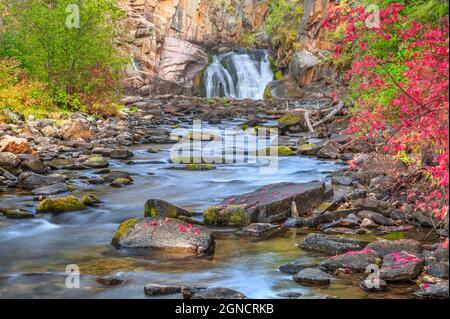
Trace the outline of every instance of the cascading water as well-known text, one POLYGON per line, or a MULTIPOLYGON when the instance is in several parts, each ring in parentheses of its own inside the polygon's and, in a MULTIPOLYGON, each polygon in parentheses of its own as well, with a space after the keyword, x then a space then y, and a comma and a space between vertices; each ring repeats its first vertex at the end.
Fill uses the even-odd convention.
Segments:
POLYGON ((267 51, 253 51, 251 52, 242 51, 238 52, 231 52, 219 55, 213 57, 213 61, 205 72, 203 81, 206 97, 210 98, 217 97, 229 97, 239 99, 263 99, 265 89, 268 83, 272 81, 274 77, 270 66, 269 55, 267 51))

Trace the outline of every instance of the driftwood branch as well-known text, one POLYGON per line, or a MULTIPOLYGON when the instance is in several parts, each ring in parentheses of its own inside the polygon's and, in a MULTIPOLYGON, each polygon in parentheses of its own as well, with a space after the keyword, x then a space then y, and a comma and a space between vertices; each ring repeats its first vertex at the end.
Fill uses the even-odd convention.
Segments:
POLYGON ((311 123, 309 112, 310 111, 306 110, 304 115, 306 124, 310 132, 315 132, 315 131, 311 123))
POLYGON ((321 120, 317 122, 312 125, 314 128, 326 122, 332 117, 338 113, 344 106, 344 102, 340 101, 337 106, 326 116, 321 120))

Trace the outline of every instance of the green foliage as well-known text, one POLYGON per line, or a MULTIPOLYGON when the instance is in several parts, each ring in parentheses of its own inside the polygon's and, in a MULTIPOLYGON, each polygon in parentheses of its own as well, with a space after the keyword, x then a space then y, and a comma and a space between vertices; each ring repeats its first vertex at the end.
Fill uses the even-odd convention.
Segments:
POLYGON ((0 59, 0 114, 2 109, 8 109, 14 112, 22 114, 26 117, 29 115, 33 115, 39 118, 47 116, 48 114, 57 110, 51 95, 44 84, 32 79, 20 66, 20 63, 14 59, 0 59))
POLYGON ((266 31, 271 40, 272 45, 277 52, 277 57, 280 63, 287 66, 295 50, 300 49, 301 45, 298 41, 298 27, 302 19, 303 13, 303 1, 299 0, 281 0, 277 1, 269 1, 269 13, 265 21, 265 25, 266 31))
POLYGON ((5 0, 3 5, 7 8, 8 15, 4 17, 4 27, 0 31, 0 57, 13 57, 19 60, 23 68, 35 79, 45 84, 55 100, 56 104, 64 109, 77 110, 83 110, 81 104, 85 104, 88 111, 96 103, 110 107, 121 91, 118 83, 119 73, 125 62, 120 56, 114 42, 121 32, 120 23, 123 13, 116 5, 117 0, 55 0, 50 2, 46 0, 29 0, 18 2, 14 0, 5 0), (72 19, 74 12, 67 9, 69 5, 78 5, 80 14, 80 27, 69 28, 66 22, 72 19))
POLYGON ((258 40, 256 34, 255 34, 251 32, 246 32, 241 36, 240 41, 241 45, 244 47, 249 48, 253 48, 257 46, 258 44, 258 40))

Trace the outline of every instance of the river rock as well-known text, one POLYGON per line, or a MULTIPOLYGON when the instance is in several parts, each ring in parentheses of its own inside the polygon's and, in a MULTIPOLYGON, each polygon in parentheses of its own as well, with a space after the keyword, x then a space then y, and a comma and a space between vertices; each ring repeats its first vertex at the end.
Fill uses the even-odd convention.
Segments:
POLYGON ((426 266, 425 269, 427 273, 435 277, 448 279, 449 275, 449 252, 448 248, 441 246, 434 251, 425 250, 423 253, 425 258, 425 262, 426 266))
POLYGON ((109 166, 109 164, 107 160, 102 156, 92 156, 82 162, 82 165, 92 168, 98 169, 101 168, 105 168, 109 166))
POLYGON ((315 268, 307 268, 302 270, 293 276, 293 279, 297 282, 301 284, 329 284, 334 277, 319 269, 315 268))
POLYGON ((19 175, 19 186, 26 189, 34 189, 39 188, 43 186, 49 186, 51 185, 65 182, 67 180, 66 176, 58 174, 46 175, 42 175, 30 172, 24 172, 19 175))
POLYGON ((168 218, 135 218, 124 222, 120 224, 113 238, 112 243, 116 248, 151 248, 167 250, 174 250, 188 253, 213 255, 215 245, 214 236, 210 230, 201 226, 197 226, 193 227, 174 219, 168 218))
POLYGON ((435 284, 423 285, 415 292, 414 293, 415 296, 425 298, 437 298, 448 299, 449 297, 449 284, 448 280, 444 280, 435 284))
POLYGON ((379 225, 386 226, 396 226, 396 224, 392 221, 381 214, 379 213, 368 211, 362 211, 358 213, 358 215, 360 218, 372 220, 374 222, 379 225))
POLYGON ((268 223, 254 223, 249 225, 242 229, 242 234, 248 236, 249 236, 260 239, 266 239, 275 236, 283 231, 283 228, 279 225, 272 224, 268 223))
POLYGON ((70 190, 70 189, 66 184, 62 183, 59 183, 48 186, 45 186, 37 188, 32 190, 31 194, 38 196, 47 196, 60 194, 71 191, 70 190))
POLYGON ((116 275, 107 275, 105 276, 101 276, 96 278, 96 282, 97 282, 102 285, 107 286, 116 286, 121 284, 125 281, 116 275))
POLYGON ((34 213, 20 210, 6 210, 8 211, 4 212, 5 217, 9 219, 26 219, 35 218, 36 216, 34 213))
POLYGON ((371 198, 367 198, 357 199, 354 202, 354 206, 357 208, 365 209, 366 210, 378 212, 384 215, 385 216, 389 217, 391 213, 394 209, 393 208, 388 202, 371 198))
MULTIPOLYGON (((248 299, 245 295, 238 291, 232 289, 224 288, 209 288, 207 289, 203 289, 196 292, 192 295, 190 299, 248 299)), ((182 295, 184 296, 186 300, 185 294, 182 295)))
POLYGON ((368 279, 363 279, 362 281, 361 279, 360 285, 361 289, 362 289, 369 292, 375 292, 386 291, 388 288, 386 281, 379 279, 378 283, 373 282, 368 285, 368 279))
POLYGON ((151 199, 146 201, 144 211, 144 217, 164 217, 177 218, 181 216, 187 216, 189 217, 193 215, 193 212, 184 209, 176 206, 168 202, 162 200, 156 199, 151 199))
POLYGON ((296 261, 285 264, 279 267, 280 272, 294 275, 304 269, 310 268, 314 268, 318 266, 318 263, 310 262, 312 261, 298 260, 300 261, 296 261))
POLYGON ((339 219, 335 221, 318 226, 318 230, 326 230, 332 228, 346 227, 353 228, 359 228, 360 224, 360 220, 355 216, 352 214, 348 216, 349 217, 339 219), (352 215, 354 216, 352 219, 352 215))
POLYGON ((44 163, 37 158, 33 156, 29 155, 19 155, 19 157, 22 161, 21 165, 26 169, 38 174, 44 174, 48 172, 48 168, 44 165, 44 163))
POLYGON ((288 132, 294 132, 292 133, 306 131, 304 118, 305 110, 299 109, 300 110, 295 110, 287 112, 285 115, 278 120, 278 127, 281 134, 284 134, 288 132))
POLYGON ((301 248, 305 250, 310 250, 319 252, 331 255, 342 254, 349 251, 362 250, 367 244, 367 242, 351 239, 335 237, 319 234, 314 233, 310 233, 305 237, 303 241, 299 246, 301 248))
POLYGON ((369 244, 366 248, 375 251, 379 257, 383 257, 389 254, 404 251, 414 255, 420 255, 422 251, 421 243, 417 241, 412 239, 391 240, 387 240, 381 239, 383 240, 378 240, 369 244))
POLYGON ((341 146, 340 144, 334 141, 327 141, 320 150, 317 154, 317 157, 320 158, 332 159, 336 159, 338 158, 341 146))
POLYGON ((56 138, 60 138, 61 136, 59 131, 54 127, 50 125, 44 127, 40 130, 42 134, 46 137, 56 138))
POLYGON ((116 179, 112 181, 110 185, 113 187, 118 188, 124 187, 125 186, 130 185, 134 182, 130 179, 126 178, 116 178, 116 179))
POLYGON ((20 159, 14 154, 10 152, 0 152, 0 167, 5 169, 13 173, 18 171, 20 168, 20 159))
POLYGON ((380 260, 375 252, 369 249, 365 249, 361 250, 355 251, 350 251, 340 255, 334 256, 320 263, 320 266, 330 271, 334 271, 340 268, 348 269, 354 272, 365 272, 368 265, 375 264, 380 264, 382 260, 380 260))
POLYGON ((96 196, 92 194, 88 194, 88 195, 83 196, 82 200, 81 200, 84 205, 87 206, 91 206, 91 207, 101 203, 101 202, 96 196))
POLYGON ((144 291, 146 295, 150 296, 154 296, 169 295, 174 294, 181 293, 182 287, 183 286, 172 286, 160 285, 151 283, 147 283, 144 287, 144 291))
POLYGON ((131 173, 119 171, 109 171, 111 172, 107 172, 103 177, 105 181, 110 183, 119 178, 125 178, 130 180, 133 181, 133 179, 130 174, 131 173))
POLYGON ((310 144, 305 144, 300 146, 298 149, 298 153, 301 155, 316 156, 321 149, 322 148, 322 144, 317 143, 319 144, 308 143, 310 144))
POLYGON ((346 152, 357 153, 370 153, 373 149, 372 145, 368 142, 362 139, 356 139, 344 145, 344 148, 346 152))
POLYGON ((401 282, 413 280, 419 276, 422 271, 424 264, 422 259, 413 255, 407 253, 403 251, 389 254, 383 258, 383 264, 380 270, 380 278, 388 282, 401 282))
POLYGON ((133 156, 133 154, 131 151, 124 149, 113 149, 108 156, 114 159, 125 159, 129 158, 133 156))
POLYGON ((361 223, 361 227, 367 229, 377 228, 378 226, 375 222, 370 219, 366 218, 364 218, 361 223))
POLYGON ((68 196, 60 197, 52 196, 47 198, 40 202, 36 209, 36 213, 59 213, 84 210, 85 206, 81 200, 73 196, 68 196))
POLYGON ((297 209, 300 214, 312 209, 320 205, 324 199, 325 184, 321 182, 310 182, 305 184, 283 183, 269 185, 259 189, 254 192, 227 198, 218 205, 209 207, 204 213, 204 219, 206 224, 217 225, 245 225, 256 222, 269 223, 282 220, 291 216, 292 203, 295 202, 297 209))
POLYGON ((93 132, 91 131, 89 127, 80 120, 76 120, 74 121, 66 124, 60 129, 60 133, 64 140, 69 141, 83 140, 88 141, 94 136, 93 132))
POLYGON ((0 138, 0 152, 9 152, 15 154, 30 154, 35 155, 36 151, 30 146, 27 139, 23 138, 14 137, 9 135, 5 135, 1 137, 0 138))

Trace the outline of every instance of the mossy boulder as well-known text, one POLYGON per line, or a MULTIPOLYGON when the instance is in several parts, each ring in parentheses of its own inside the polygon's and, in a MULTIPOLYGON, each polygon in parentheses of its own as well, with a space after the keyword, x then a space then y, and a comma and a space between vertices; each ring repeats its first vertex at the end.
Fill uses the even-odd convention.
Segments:
POLYGON ((313 156, 317 155, 320 150, 321 150, 322 146, 317 144, 309 143, 310 144, 305 144, 300 146, 298 149, 299 154, 302 155, 306 155, 313 156))
POLYGON ((128 178, 120 177, 121 178, 116 178, 110 185, 113 187, 120 188, 129 185, 130 185, 134 182, 132 180, 128 178))
POLYGON ((305 110, 299 109, 300 110, 295 110, 287 112, 285 115, 278 120, 278 125, 279 129, 282 134, 289 132, 291 132, 295 133, 307 131, 305 124, 305 120, 304 118, 305 114, 305 110))
POLYGON ((154 199, 150 199, 145 203, 145 207, 144 216, 147 217, 162 217, 179 218, 180 216, 184 216, 191 217, 193 214, 193 212, 184 209, 176 206, 168 202, 162 200, 154 199))
POLYGON ((40 202, 37 208, 36 207, 36 212, 41 213, 60 213, 73 211, 77 211, 84 210, 85 206, 82 201, 74 196, 66 196, 62 197, 49 197, 40 202))
POLYGON ((30 212, 23 211, 19 210, 9 210, 4 213, 5 217, 9 219, 24 219, 35 218, 36 216, 34 213, 30 212))
POLYGON ((210 164, 187 164, 185 167, 186 170, 193 171, 214 170, 218 168, 214 165, 210 164))
POLYGON ((114 235, 112 240, 112 244, 115 246, 118 246, 119 244, 120 239, 126 236, 128 233, 130 229, 139 219, 140 218, 132 218, 134 219, 127 220, 121 223, 118 227, 114 235))
POLYGON ((151 248, 161 250, 166 250, 190 254, 195 254, 210 255, 214 253, 215 241, 213 233, 208 229, 202 226, 188 224, 176 219, 157 217, 159 218, 149 218, 131 219, 120 224, 112 240, 112 244, 117 248, 151 248))
POLYGON ((91 168, 95 168, 97 169, 101 168, 105 168, 109 166, 109 164, 107 160, 102 156, 95 155, 90 157, 81 163, 83 164, 83 165, 91 168))
POLYGON ((94 195, 90 194, 87 195, 83 196, 82 201, 82 203, 86 206, 94 206, 102 202, 94 195))
POLYGON ((259 189, 254 192, 227 198, 217 205, 209 207, 204 213, 204 223, 207 225, 224 226, 229 225, 247 225, 251 223, 271 223, 277 221, 281 221, 292 216, 292 203, 295 202, 299 213, 304 213, 311 210, 321 204, 325 197, 325 184, 320 182, 311 182, 303 184, 285 183, 272 184, 259 189))
POLYGON ((265 150, 265 154, 268 156, 272 155, 279 156, 292 156, 296 155, 296 152, 295 152, 290 148, 287 146, 276 146, 278 147, 270 146, 272 147, 267 147, 265 150))
POLYGON ((245 205, 230 205, 228 206, 212 206, 207 209, 204 213, 204 222, 206 225, 223 226, 238 226, 245 225, 249 223, 246 216, 246 209, 245 205))

